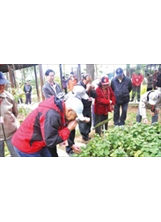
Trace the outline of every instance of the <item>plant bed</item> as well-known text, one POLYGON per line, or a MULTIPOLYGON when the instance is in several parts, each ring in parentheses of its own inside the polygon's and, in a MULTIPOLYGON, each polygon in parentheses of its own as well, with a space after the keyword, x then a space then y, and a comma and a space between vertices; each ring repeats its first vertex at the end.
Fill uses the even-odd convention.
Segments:
POLYGON ((152 126, 143 124, 144 123, 134 123, 132 126, 116 127, 111 130, 106 132, 104 137, 100 137, 100 136, 96 134, 92 140, 88 143, 86 147, 81 147, 82 151, 79 155, 75 154, 74 156, 79 157, 161 157, 161 125, 158 123, 153 124, 152 126))

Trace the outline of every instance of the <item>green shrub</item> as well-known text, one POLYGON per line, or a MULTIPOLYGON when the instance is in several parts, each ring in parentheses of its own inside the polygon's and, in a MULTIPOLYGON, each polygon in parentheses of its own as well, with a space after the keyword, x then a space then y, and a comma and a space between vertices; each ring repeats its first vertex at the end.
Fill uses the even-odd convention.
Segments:
POLYGON ((117 127, 116 127, 110 131, 105 133, 106 137, 104 138, 100 137, 99 135, 95 135, 95 137, 88 143, 86 147, 82 147, 82 151, 81 154, 77 155, 76 154, 73 156, 82 157, 161 157, 161 126, 158 122, 150 126, 142 123, 136 123, 131 126, 117 127))

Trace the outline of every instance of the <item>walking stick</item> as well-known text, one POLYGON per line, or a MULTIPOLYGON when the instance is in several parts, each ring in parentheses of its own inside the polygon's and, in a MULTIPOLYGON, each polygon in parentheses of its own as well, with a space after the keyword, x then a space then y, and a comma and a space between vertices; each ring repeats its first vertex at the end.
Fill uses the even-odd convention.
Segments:
POLYGON ((94 127, 96 128, 100 126, 103 126, 104 137, 105 139, 105 124, 109 122, 109 120, 113 119, 111 118, 113 117, 110 118, 99 123, 94 127))
POLYGON ((2 123, 4 123, 2 115, 0 118, 0 122, 2 126, 2 128, 4 139, 6 142, 6 137, 4 129, 4 124, 2 123))

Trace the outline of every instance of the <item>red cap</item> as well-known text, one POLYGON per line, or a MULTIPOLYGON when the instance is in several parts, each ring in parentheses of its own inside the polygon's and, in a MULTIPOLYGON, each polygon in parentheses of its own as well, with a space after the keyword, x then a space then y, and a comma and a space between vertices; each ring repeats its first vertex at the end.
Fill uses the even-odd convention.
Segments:
POLYGON ((102 85, 108 85, 109 84, 109 80, 108 77, 102 77, 101 82, 102 85))

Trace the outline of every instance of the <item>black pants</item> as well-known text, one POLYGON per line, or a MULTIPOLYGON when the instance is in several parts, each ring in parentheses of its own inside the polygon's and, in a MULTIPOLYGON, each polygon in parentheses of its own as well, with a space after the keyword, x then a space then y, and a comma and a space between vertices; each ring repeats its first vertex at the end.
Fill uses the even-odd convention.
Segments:
POLYGON ((18 99, 18 104, 19 104, 23 103, 23 99, 21 98, 18 99))
POLYGON ((89 123, 83 122, 79 122, 79 130, 81 134, 83 139, 86 140, 88 140, 89 136, 89 134, 91 131, 91 108, 88 110, 83 111, 83 115, 86 117, 89 117, 90 118, 90 122, 89 123))
POLYGON ((121 104, 116 104, 114 107, 114 124, 117 125, 125 125, 125 121, 127 116, 128 103, 127 103, 120 105, 121 104), (122 107, 122 112, 120 116, 120 110, 122 107))
POLYGON ((55 146, 51 148, 48 147, 48 148, 50 152, 52 157, 58 157, 57 151, 57 147, 55 146))
POLYGON ((141 86, 133 86, 132 91, 132 100, 134 100, 135 96, 137 96, 137 100, 140 101, 140 94, 141 86))
POLYGON ((30 103, 31 105, 31 94, 29 93, 24 95, 26 95, 26 104, 30 103))
POLYGON ((66 95, 67 93, 67 88, 64 88, 64 91, 66 95))
POLYGON ((74 144, 75 134, 75 129, 71 131, 70 134, 70 135, 68 139, 68 146, 66 146, 66 151, 68 154, 72 154, 73 153, 73 149, 70 147, 74 144))
MULTIPOLYGON (((108 119, 108 114, 106 115, 101 114, 103 115, 99 115, 95 114, 95 125, 96 125, 101 122, 108 119)), ((100 126, 96 128, 95 131, 97 134, 101 135, 101 132, 102 126, 100 126)), ((108 123, 105 124, 105 128, 107 131, 108 127, 108 123)))

